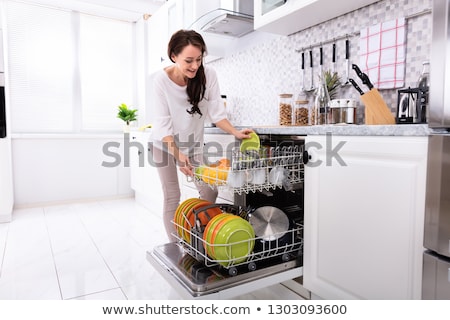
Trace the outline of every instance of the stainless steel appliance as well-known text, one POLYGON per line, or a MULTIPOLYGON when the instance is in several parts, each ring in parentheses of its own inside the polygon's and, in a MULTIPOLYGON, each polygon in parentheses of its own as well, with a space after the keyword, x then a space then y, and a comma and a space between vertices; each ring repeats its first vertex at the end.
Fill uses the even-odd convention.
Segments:
MULTIPOLYGON (((228 188, 234 192, 234 204, 221 206, 225 212, 233 212, 253 223, 255 219, 251 219, 253 212, 257 218, 258 226, 254 226, 257 231, 253 240, 255 249, 243 260, 215 260, 205 253, 205 247, 217 245, 206 242, 202 233, 205 229, 193 225, 188 232, 189 243, 176 235, 179 241, 158 246, 148 253, 148 259, 152 264, 177 290, 184 298, 230 298, 278 283, 301 280, 303 269, 303 194, 304 168, 303 161, 304 137, 300 137, 260 135, 262 146, 255 155, 253 151, 248 154, 244 153, 237 148, 228 149, 231 166, 230 172, 244 172, 250 177, 253 173, 264 171, 267 179, 255 183, 250 181, 238 186, 223 185, 218 187, 228 188), (270 172, 275 168, 284 170, 284 179, 270 179, 270 172), (264 222, 267 228, 275 228, 279 231, 270 234, 262 231, 264 222), (289 221, 287 230, 279 230, 286 228, 285 221, 289 221)), ((177 230, 187 231, 177 223, 177 230)))
POLYGON ((449 90, 450 70, 450 31, 449 27, 450 11, 450 0, 433 0, 433 30, 431 54, 430 89, 429 125, 431 132, 429 139, 427 182, 424 241, 425 253, 424 251, 422 299, 450 299, 450 94, 449 90))
POLYGON ((253 1, 229 0, 220 0, 220 7, 204 14, 194 21, 189 28, 196 30, 202 33, 210 33, 230 37, 241 37, 253 31, 253 1))

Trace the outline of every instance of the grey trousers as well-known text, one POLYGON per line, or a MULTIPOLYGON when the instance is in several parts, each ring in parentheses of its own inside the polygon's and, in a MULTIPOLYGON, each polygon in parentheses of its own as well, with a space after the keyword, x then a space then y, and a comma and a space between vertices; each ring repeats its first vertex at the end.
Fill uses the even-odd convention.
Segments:
MULTIPOLYGON (((178 169, 175 158, 171 154, 153 146, 151 149, 154 163, 157 164, 157 169, 159 176, 164 197, 163 210, 163 221, 166 232, 170 242, 174 242, 177 240, 173 235, 176 231, 174 224, 172 222, 176 210, 180 203, 181 194, 178 176, 178 169)), ((199 197, 212 203, 215 203, 218 193, 216 188, 213 189, 207 185, 196 183, 197 190, 199 191, 199 197)), ((201 162, 201 155, 197 155, 194 160, 201 162)))

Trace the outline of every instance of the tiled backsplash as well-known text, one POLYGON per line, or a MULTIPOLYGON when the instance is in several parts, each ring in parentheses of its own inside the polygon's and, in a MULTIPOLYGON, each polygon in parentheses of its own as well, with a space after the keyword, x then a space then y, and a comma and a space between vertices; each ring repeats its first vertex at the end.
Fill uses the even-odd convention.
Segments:
MULTIPOLYGON (((297 51, 313 45, 315 78, 316 84, 319 58, 319 45, 323 42, 324 70, 331 69, 332 40, 336 38, 336 70, 343 80, 345 80, 345 36, 349 34, 350 46, 350 64, 359 62, 359 32, 362 28, 401 17, 406 17, 406 62, 405 89, 409 86, 414 87, 422 68, 422 62, 429 59, 431 42, 432 20, 430 10, 433 0, 382 0, 371 5, 338 17, 289 36, 280 36, 225 58, 211 62, 218 74, 222 93, 227 95, 227 104, 231 109, 231 120, 233 124, 246 126, 259 125, 278 125, 278 94, 283 93, 292 93, 296 96, 300 91, 302 77, 301 66, 301 53, 297 51)), ((351 85, 341 87, 339 98, 355 98, 358 102, 357 123, 364 123, 364 108, 355 89, 351 85)), ((379 90, 394 114, 396 110, 398 89, 379 90)), ((305 65, 305 83, 309 85, 310 81, 308 63, 305 65)), ((350 77, 357 78, 350 66, 350 77)), ((309 93, 308 97, 312 102, 314 93, 309 93)))

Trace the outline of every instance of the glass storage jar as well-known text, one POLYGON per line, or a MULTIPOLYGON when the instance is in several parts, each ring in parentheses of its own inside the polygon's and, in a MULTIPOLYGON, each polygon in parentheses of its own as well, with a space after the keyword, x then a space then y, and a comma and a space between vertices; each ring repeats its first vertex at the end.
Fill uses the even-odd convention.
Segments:
POLYGON ((282 126, 289 126, 293 124, 292 114, 293 112, 293 104, 292 100, 293 95, 291 94, 280 94, 279 97, 279 124, 282 126))
POLYGON ((310 110, 309 101, 307 100, 296 100, 295 102, 293 116, 293 125, 298 126, 304 126, 309 125, 311 124, 310 120, 311 114, 310 110))

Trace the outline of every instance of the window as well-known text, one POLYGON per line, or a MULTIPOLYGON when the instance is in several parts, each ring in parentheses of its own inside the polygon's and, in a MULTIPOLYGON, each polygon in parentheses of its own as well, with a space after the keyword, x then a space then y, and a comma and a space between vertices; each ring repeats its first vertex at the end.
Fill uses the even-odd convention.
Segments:
POLYGON ((133 47, 132 36, 132 28, 130 23, 92 16, 82 15, 80 22, 80 64, 82 119, 82 128, 88 130, 95 130, 99 128, 108 129, 118 128, 116 116, 116 107, 122 103, 131 104, 134 84, 133 79, 132 51, 133 47))
POLYGON ((133 23, 92 16, 64 10, 8 1, 6 8, 7 35, 8 47, 8 56, 11 114, 11 128, 13 133, 103 131, 120 130, 123 122, 116 118, 117 106, 122 103, 132 104, 135 84, 133 80, 133 23))

